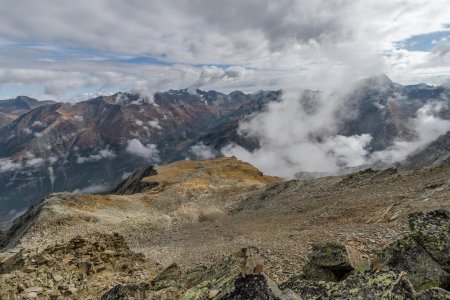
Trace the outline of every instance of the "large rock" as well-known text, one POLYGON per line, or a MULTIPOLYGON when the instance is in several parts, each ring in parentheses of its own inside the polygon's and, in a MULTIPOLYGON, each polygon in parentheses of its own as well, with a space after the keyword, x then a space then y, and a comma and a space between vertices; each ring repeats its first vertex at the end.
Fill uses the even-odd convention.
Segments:
POLYGON ((102 296, 100 300, 119 300, 136 299, 134 300, 143 299, 148 299, 151 290, 149 284, 143 283, 141 284, 132 285, 124 286, 119 284, 102 296))
POLYGON ((113 193, 121 195, 128 195, 143 192, 149 190, 159 185, 155 182, 145 182, 141 181, 146 177, 156 175, 157 173, 153 166, 149 166, 149 167, 136 170, 134 173, 120 183, 112 192, 113 193))
POLYGON ((438 210, 425 213, 420 212, 409 215, 409 224, 411 231, 411 235, 441 266, 445 271, 450 272, 450 220, 449 213, 444 210, 438 210))
POLYGON ((163 298, 168 299, 208 299, 210 298, 217 299, 231 293, 235 288, 235 282, 243 274, 252 274, 262 263, 262 259, 258 254, 258 250, 254 248, 245 248, 235 254, 230 256, 221 263, 208 267, 200 267, 192 269, 186 272, 182 272, 176 264, 172 264, 148 284, 134 285, 127 286, 119 285, 109 291, 103 296, 102 300, 123 299, 132 299, 136 300, 143 299, 163 298))
POLYGON ((302 299, 291 291, 282 292, 278 287, 276 283, 274 282, 264 274, 251 274, 240 276, 236 279, 233 292, 227 294, 220 298, 220 300, 241 300, 249 299, 272 300, 289 300, 302 299))
POLYGON ((417 290, 422 290, 433 287, 446 287, 448 284, 450 279, 449 275, 427 252, 427 251, 410 236, 407 236, 391 244, 383 250, 380 256, 383 263, 383 266, 398 273, 403 271, 407 272, 407 276, 417 290))
POLYGON ((67 242, 50 246, 44 249, 24 249, 0 263, 0 299, 25 299, 35 295, 39 299, 85 299, 102 295, 106 287, 115 281, 121 283, 131 280, 139 280, 143 274, 146 263, 143 255, 131 251, 123 237, 117 234, 110 235, 98 234, 74 238, 67 242))
POLYGON ((304 280, 298 278, 290 280, 280 286, 281 289, 290 289, 299 295, 303 299, 359 299, 363 300, 388 299, 414 299, 416 294, 412 285, 405 277, 404 274, 399 274, 389 271, 367 271, 363 272, 358 272, 351 275, 345 280, 338 282, 331 282, 304 280))
POLYGON ((409 225, 411 230, 410 234, 396 241, 385 248, 380 255, 382 266, 397 272, 406 271, 407 275, 417 290, 424 290, 433 287, 449 288, 450 284, 450 276, 449 272, 450 255, 449 248, 450 238, 449 234, 450 230, 450 219, 447 212, 442 210, 438 210, 426 213, 414 213, 409 216, 409 225))
POLYGON ((419 300, 446 300, 450 299, 450 292, 440 288, 432 288, 417 294, 416 299, 419 300))
POLYGON ((362 255, 356 250, 350 247, 335 243, 321 243, 312 245, 312 251, 309 256, 309 261, 303 268, 303 272, 301 276, 305 279, 310 280, 335 281, 339 281, 346 277, 352 271, 356 269, 362 271, 369 268, 367 261, 363 259, 362 255))

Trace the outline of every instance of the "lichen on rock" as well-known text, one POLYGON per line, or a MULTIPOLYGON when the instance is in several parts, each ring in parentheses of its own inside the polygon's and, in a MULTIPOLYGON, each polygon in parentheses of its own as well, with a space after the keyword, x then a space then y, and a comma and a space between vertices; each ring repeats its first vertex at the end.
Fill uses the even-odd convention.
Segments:
POLYGON ((449 213, 444 210, 436 210, 431 212, 425 213, 421 212, 410 214, 408 219, 412 237, 440 264, 442 268, 448 272, 450 272, 450 220, 449 213))

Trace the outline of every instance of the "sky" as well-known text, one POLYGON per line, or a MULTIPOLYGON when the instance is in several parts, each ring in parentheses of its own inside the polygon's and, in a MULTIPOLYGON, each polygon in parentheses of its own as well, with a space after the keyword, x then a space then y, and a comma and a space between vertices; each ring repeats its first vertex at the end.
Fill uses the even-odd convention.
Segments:
POLYGON ((188 0, 169 1, 153 0, 57 0, 1 0, 0 8, 0 99, 23 95, 65 101, 79 101, 93 96, 121 91, 134 91, 149 95, 157 91, 191 87, 229 92, 236 90, 251 92, 262 89, 314 89, 331 88, 383 72, 396 82, 404 84, 426 83, 436 85, 449 83, 450 65, 450 7, 447 0, 426 1, 422 0, 329 0, 325 1, 309 0, 188 0))

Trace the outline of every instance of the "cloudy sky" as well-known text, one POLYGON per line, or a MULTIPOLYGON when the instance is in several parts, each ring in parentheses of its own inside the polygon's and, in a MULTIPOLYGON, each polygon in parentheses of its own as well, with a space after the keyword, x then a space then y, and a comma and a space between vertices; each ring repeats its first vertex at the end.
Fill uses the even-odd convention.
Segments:
POLYGON ((0 8, 0 99, 23 94, 43 98, 76 101, 96 94, 131 90, 147 93, 163 90, 191 87, 224 91, 236 90, 253 91, 260 89, 301 88, 318 89, 335 86, 374 74, 385 73, 395 81, 403 83, 447 84, 450 72, 450 7, 447 0, 426 1, 422 0, 329 0, 325 1, 307 0, 189 0, 167 1, 151 0, 1 0, 0 8))

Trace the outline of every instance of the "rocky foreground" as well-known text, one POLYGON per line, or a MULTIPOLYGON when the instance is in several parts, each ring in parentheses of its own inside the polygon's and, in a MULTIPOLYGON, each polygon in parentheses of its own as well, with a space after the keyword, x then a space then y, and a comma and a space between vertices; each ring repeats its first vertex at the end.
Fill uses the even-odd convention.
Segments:
POLYGON ((335 243, 314 244, 308 261, 298 273, 279 285, 271 279, 271 274, 257 248, 245 248, 214 265, 200 267, 184 272, 174 263, 150 280, 149 273, 146 269, 148 265, 143 255, 132 252, 120 235, 98 235, 87 238, 74 238, 66 244, 57 245, 36 251, 21 251, 0 265, 0 299, 62 299, 66 298, 83 299, 95 299, 105 286, 121 282, 101 296, 101 300, 132 299, 354 299, 449 299, 450 271, 450 219, 448 211, 438 210, 427 213, 416 213, 409 216, 410 233, 384 248, 373 261, 351 247, 335 243))
POLYGON ((186 161, 137 171, 108 195, 90 195, 56 194, 49 196, 16 220, 8 230, 0 233, 0 299, 450 299, 450 265, 449 166, 443 166, 403 171, 392 169, 381 171, 367 170, 345 176, 284 182, 277 178, 265 176, 255 168, 234 158, 222 158, 208 161, 186 161))

